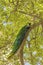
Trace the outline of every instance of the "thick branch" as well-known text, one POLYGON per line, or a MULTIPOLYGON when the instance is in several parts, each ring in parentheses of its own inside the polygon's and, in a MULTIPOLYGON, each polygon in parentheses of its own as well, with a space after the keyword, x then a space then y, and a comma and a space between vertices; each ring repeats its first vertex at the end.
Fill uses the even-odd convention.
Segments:
POLYGON ((26 39, 30 31, 39 25, 43 23, 39 22, 38 23, 31 25, 31 26, 29 30, 29 32, 28 30, 25 36, 25 39, 23 41, 21 46, 18 51, 19 57, 20 57, 21 65, 24 65, 23 58, 23 50, 25 42, 26 39))

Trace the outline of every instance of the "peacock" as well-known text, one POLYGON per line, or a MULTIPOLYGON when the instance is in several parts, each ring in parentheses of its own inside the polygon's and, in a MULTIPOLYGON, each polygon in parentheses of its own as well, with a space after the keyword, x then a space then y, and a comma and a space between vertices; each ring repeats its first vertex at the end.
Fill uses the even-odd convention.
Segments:
POLYGON ((12 50, 9 57, 10 57, 17 52, 22 44, 24 39, 25 39, 25 36, 27 32, 30 28, 30 24, 31 26, 30 22, 29 25, 26 25, 21 28, 13 44, 12 49, 12 50))

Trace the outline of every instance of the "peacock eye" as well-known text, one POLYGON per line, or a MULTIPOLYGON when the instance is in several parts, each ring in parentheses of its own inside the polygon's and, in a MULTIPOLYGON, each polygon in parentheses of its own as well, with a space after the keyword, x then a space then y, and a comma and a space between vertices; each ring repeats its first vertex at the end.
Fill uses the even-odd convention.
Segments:
POLYGON ((31 25, 31 23, 28 24, 31 25))

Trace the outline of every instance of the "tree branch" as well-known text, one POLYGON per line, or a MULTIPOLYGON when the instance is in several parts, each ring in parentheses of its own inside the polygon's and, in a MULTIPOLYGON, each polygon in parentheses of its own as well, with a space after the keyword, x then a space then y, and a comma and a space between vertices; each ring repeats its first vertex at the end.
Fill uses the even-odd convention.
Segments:
POLYGON ((20 57, 21 65, 24 65, 23 56, 23 50, 25 42, 26 39, 30 31, 41 24, 43 23, 39 22, 38 23, 31 25, 30 29, 28 30, 25 36, 25 39, 23 41, 21 46, 18 51, 19 57, 20 57))

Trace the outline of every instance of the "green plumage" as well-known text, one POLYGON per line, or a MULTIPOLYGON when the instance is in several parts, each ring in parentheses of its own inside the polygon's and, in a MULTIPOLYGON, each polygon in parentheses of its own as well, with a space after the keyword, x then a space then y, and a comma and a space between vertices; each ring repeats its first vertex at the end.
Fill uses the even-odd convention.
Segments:
POLYGON ((19 32, 13 44, 12 51, 12 52, 10 56, 16 53, 20 47, 25 37, 26 32, 27 32, 30 27, 28 24, 28 26, 26 25, 23 27, 22 28, 19 32))
POLYGON ((19 32, 14 42, 13 47, 13 48, 12 52, 16 53, 16 52, 20 47, 22 43, 22 42, 24 39, 25 35, 29 28, 29 26, 25 25, 19 32))

